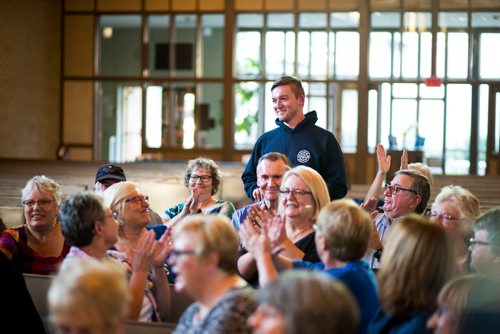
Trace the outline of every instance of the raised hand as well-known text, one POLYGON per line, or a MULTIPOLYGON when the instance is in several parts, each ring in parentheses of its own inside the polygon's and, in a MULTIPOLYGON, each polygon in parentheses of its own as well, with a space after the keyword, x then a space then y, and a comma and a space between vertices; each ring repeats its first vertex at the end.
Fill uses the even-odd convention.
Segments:
POLYGON ((254 189, 252 194, 255 202, 259 202, 263 200, 263 195, 260 189, 261 188, 257 188, 255 189, 254 189))
POLYGON ((381 144, 377 144, 376 150, 377 154, 378 168, 378 173, 385 175, 389 172, 391 164, 391 157, 390 155, 386 155, 385 147, 381 144))
POLYGON ((407 169, 408 167, 408 153, 406 149, 407 148, 403 149, 403 152, 401 156, 400 169, 407 169))

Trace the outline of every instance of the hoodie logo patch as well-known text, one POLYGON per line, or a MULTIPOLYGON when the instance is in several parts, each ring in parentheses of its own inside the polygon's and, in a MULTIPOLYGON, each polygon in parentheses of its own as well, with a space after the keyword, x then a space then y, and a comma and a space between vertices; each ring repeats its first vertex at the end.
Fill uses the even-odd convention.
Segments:
POLYGON ((298 162, 303 164, 308 162, 310 159, 311 155, 309 151, 305 150, 302 150, 298 152, 297 156, 297 160, 298 162))

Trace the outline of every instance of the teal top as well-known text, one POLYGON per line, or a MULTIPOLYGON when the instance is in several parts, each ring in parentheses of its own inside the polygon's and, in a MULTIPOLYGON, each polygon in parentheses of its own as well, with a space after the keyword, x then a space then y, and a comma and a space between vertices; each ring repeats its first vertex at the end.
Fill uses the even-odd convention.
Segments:
MULTIPOLYGON (((201 211, 204 214, 221 214, 227 216, 230 220, 235 210, 234 206, 231 202, 218 199, 215 204, 201 211)), ((169 220, 173 218, 179 214, 183 209, 185 205, 185 202, 182 202, 164 211, 164 218, 169 220)))

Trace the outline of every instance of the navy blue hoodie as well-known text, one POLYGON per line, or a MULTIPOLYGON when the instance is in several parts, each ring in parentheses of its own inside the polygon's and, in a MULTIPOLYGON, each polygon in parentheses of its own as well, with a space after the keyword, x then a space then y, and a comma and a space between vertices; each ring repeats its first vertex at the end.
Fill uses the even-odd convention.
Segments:
POLYGON ((293 166, 302 165, 310 167, 314 169, 322 176, 326 183, 328 188, 331 200, 345 197, 348 191, 347 180, 347 175, 342 151, 334 135, 330 132, 322 128, 315 125, 318 119, 316 111, 312 111, 305 114, 305 118, 293 129, 277 119, 275 121, 278 127, 261 135, 258 139, 254 147, 250 158, 242 175, 245 191, 248 197, 252 200, 252 192, 257 186, 256 168, 260 157, 265 154, 271 152, 279 152, 287 155, 293 166))

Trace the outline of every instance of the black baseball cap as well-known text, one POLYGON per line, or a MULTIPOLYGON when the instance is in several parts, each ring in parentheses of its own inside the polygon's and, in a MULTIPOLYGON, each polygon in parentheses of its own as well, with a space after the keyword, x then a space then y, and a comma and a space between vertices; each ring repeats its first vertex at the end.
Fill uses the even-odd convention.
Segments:
POLYGON ((125 173, 124 173, 123 169, 119 166, 111 164, 108 164, 100 166, 96 174, 95 182, 97 182, 106 179, 113 179, 121 181, 126 181, 125 173))

